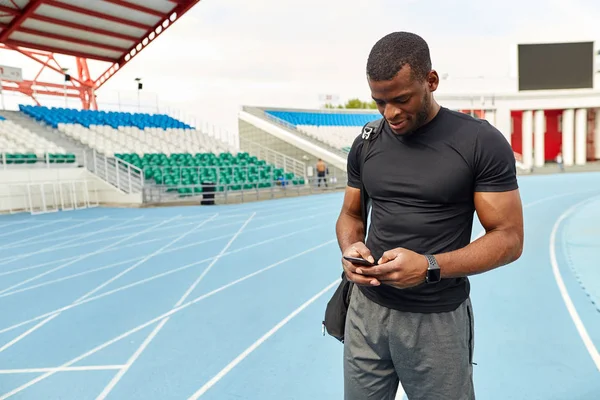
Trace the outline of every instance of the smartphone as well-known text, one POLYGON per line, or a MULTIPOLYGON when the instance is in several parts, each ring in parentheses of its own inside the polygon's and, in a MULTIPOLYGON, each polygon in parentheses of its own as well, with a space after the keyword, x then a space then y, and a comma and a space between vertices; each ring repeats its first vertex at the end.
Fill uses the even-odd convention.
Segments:
POLYGON ((372 263, 367 260, 363 258, 352 257, 344 256, 344 260, 345 259, 353 263, 353 264, 365 266, 373 266, 377 264, 373 263, 372 263))

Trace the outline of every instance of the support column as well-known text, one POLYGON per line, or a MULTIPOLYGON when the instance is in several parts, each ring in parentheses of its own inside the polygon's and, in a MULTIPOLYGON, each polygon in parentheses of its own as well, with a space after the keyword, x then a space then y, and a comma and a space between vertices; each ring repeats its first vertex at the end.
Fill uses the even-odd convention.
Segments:
POLYGON ((533 165, 533 113, 531 110, 523 111, 522 122, 522 161, 525 166, 529 167, 533 165))
POLYGON ((506 108, 500 108, 495 111, 495 127, 502 133, 509 143, 511 143, 512 129, 511 116, 510 109, 506 108))
POLYGON ((594 155, 596 160, 600 160, 600 109, 596 109, 595 112, 595 122, 594 143, 595 153, 594 155))
POLYGON ((536 110, 534 113, 534 149, 533 153, 534 157, 534 163, 535 167, 543 167, 545 163, 545 140, 546 124, 545 115, 543 110, 536 110))
POLYGON ((563 111, 562 120, 562 152, 564 164, 566 166, 572 166, 574 163, 574 109, 567 109, 563 111))
POLYGON ((491 125, 496 126, 495 115, 495 110, 486 110, 488 109, 484 110, 483 119, 487 120, 491 125))
POLYGON ((587 160, 587 109, 577 109, 575 112, 575 165, 585 165, 587 160))

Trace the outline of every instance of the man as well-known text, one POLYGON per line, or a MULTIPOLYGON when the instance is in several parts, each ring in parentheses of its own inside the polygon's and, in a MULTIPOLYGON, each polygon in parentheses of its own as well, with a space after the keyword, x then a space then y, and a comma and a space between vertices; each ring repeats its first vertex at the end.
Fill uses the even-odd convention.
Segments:
POLYGON ((363 168, 360 163, 361 151, 366 139, 356 137, 348 157, 348 185, 336 227, 337 237, 343 256, 362 257, 378 265, 367 267, 353 264, 342 258, 345 274, 354 284, 345 329, 344 356, 345 400, 394 399, 400 380, 409 400, 450 400, 475 399, 472 372, 474 341, 474 323, 468 276, 485 272, 514 261, 520 257, 523 245, 522 207, 517 183, 514 153, 501 133, 487 122, 441 107, 432 97, 439 84, 438 74, 432 69, 428 45, 420 36, 399 31, 386 36, 374 45, 367 62, 367 78, 372 96, 384 118, 382 131, 370 143, 363 168), (363 182, 372 202, 371 221, 366 243, 361 211, 360 189, 363 182), (470 243, 475 211, 486 232, 484 236, 470 243))
POLYGON ((316 166, 318 181, 318 187, 320 187, 321 181, 322 179, 324 182, 325 187, 328 187, 327 183, 326 174, 327 166, 323 160, 319 158, 317 162, 316 166))

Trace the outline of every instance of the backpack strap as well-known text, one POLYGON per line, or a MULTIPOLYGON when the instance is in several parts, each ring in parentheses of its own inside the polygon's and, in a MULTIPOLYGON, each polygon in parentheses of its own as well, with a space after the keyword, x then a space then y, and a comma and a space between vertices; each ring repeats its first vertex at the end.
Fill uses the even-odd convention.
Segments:
MULTIPOLYGON (((364 165, 370 144, 380 133, 384 125, 383 123, 384 119, 380 119, 368 122, 362 129, 361 137, 365 142, 362 147, 361 152, 360 166, 361 176, 361 181, 362 181, 364 165)), ((368 210, 370 206, 370 199, 367 193, 363 181, 361 189, 361 212, 366 236, 368 214, 368 210)))

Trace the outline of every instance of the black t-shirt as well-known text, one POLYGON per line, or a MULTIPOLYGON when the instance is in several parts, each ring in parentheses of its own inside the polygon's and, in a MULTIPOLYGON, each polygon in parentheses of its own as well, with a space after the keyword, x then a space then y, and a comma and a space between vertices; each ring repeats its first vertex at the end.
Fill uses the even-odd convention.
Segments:
MULTIPOLYGON (((407 136, 395 135, 384 121, 384 130, 370 143, 363 171, 359 170, 361 150, 365 142, 360 135, 355 139, 348 156, 348 186, 361 189, 361 176, 372 202, 371 217, 366 244, 377 261, 386 250, 402 247, 423 254, 435 254, 461 249, 470 243, 475 209, 474 192, 497 192, 518 189, 514 154, 510 145, 500 132, 486 121, 442 107, 436 116, 429 123, 407 136)), ((377 287, 359 286, 366 297, 383 306, 407 312, 442 312, 455 310, 470 294, 470 285, 467 277, 441 280, 438 284, 424 284, 408 289, 398 289, 385 284, 377 287)))

